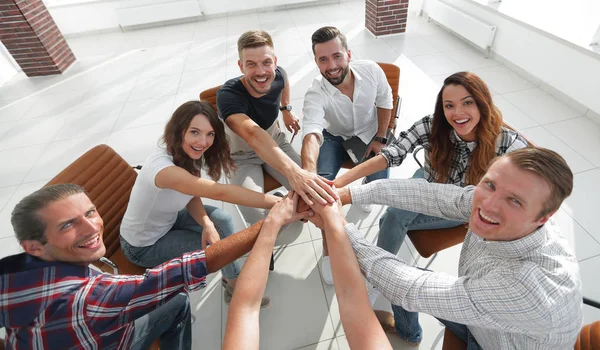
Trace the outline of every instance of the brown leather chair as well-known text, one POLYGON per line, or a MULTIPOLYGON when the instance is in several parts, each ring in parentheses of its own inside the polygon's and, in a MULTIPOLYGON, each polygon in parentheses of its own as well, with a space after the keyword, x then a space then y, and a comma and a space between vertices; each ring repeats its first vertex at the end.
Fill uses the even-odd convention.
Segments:
MULTIPOLYGON (((397 120, 399 116, 399 112, 401 103, 401 98, 399 95, 400 68, 394 64, 377 62, 378 64, 383 70, 386 76, 388 83, 392 89, 393 107, 391 116, 389 121, 388 128, 389 132, 393 133, 394 135, 397 124, 397 120)), ((350 160, 348 160, 342 164, 342 168, 351 169, 356 165, 350 160)))
MULTIPOLYGON (((133 185, 137 176, 137 172, 109 146, 103 144, 92 148, 72 163, 51 180, 47 185, 63 183, 75 183, 85 188, 91 201, 97 206, 98 211, 104 222, 103 240, 106 247, 106 254, 96 265, 105 272, 142 275, 146 269, 130 262, 121 249, 120 242, 120 225, 128 203, 133 185)), ((149 349, 154 350, 159 348, 159 342, 155 341, 149 349)))
MULTIPOLYGON (((216 111, 218 111, 216 103, 217 96, 217 92, 221 87, 221 85, 202 91, 199 96, 200 101, 205 101, 210 103, 216 111)), ((265 171, 263 169, 264 185, 264 192, 266 193, 283 186, 278 181, 265 171)))

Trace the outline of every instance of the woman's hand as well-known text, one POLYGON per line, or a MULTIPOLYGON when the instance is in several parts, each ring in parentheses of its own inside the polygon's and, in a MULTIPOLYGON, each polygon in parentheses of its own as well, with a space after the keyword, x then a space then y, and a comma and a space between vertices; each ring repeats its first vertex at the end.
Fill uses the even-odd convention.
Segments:
POLYGON ((202 249, 204 250, 206 249, 208 245, 213 244, 221 239, 218 233, 218 232, 212 223, 210 224, 205 224, 203 227, 201 241, 202 249))
POLYGON ((282 226, 286 225, 293 222, 306 219, 313 215, 312 211, 308 210, 303 211, 299 213, 297 211, 298 201, 300 197, 295 191, 290 191, 287 196, 282 199, 274 205, 267 216, 267 220, 272 220, 277 222, 282 226))

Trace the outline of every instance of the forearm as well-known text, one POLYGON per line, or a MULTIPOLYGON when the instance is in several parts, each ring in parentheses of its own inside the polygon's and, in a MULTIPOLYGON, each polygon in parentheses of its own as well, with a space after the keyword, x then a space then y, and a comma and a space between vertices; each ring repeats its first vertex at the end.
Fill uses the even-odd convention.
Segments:
POLYGON ((220 188, 211 196, 209 198, 235 204, 249 207, 269 209, 281 198, 271 195, 262 193, 247 189, 237 185, 221 184, 217 184, 220 188))
POLYGON ((391 115, 391 109, 377 108, 378 122, 378 126, 376 136, 381 137, 386 137, 390 119, 391 115))
POLYGON ((356 166, 334 180, 335 186, 339 188, 346 186, 356 180, 361 178, 386 169, 387 167, 387 160, 382 155, 378 155, 356 166))
POLYGON ((459 221, 468 221, 470 216, 473 197, 474 187, 470 186, 463 188, 454 185, 430 183, 422 179, 385 179, 357 187, 350 188, 351 199, 352 203, 365 204, 379 204, 432 216, 459 221))
POLYGON ((199 225, 203 227, 212 226, 213 223, 208 215, 200 197, 195 197, 187 204, 186 208, 190 214, 199 225))
POLYGON ((301 152, 302 168, 308 171, 315 173, 317 172, 317 162, 319 154, 320 149, 318 140, 318 136, 315 134, 309 134, 304 138, 301 152))
POLYGON ((251 250, 257 238, 264 221, 260 221, 250 227, 217 242, 211 245, 205 250, 206 262, 206 268, 209 274, 218 271, 225 266, 231 263, 251 250))
POLYGON ((372 310, 359 266, 352 247, 343 227, 344 222, 332 220, 325 224, 325 234, 330 248, 329 253, 336 292, 342 324, 348 336, 348 340, 351 348, 375 348, 380 349, 385 347, 389 348, 389 343, 372 310))
POLYGON ((238 278, 234 295, 230 304, 223 349, 258 349, 259 341, 259 313, 261 300, 265 290, 268 274, 268 269, 271 255, 278 232, 281 227, 268 217, 264 223, 254 246, 238 278))
POLYGON ((288 178, 300 168, 293 160, 289 158, 268 133, 259 127, 250 137, 248 141, 249 146, 253 149, 260 158, 276 170, 287 178, 288 178))

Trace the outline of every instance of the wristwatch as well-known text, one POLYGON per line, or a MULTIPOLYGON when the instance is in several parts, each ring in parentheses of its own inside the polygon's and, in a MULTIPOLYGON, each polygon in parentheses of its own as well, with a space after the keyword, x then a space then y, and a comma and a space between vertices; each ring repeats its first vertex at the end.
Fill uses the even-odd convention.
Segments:
POLYGON ((384 137, 380 137, 376 136, 375 138, 374 136, 374 141, 377 141, 385 145, 386 144, 387 144, 388 139, 384 137))
POLYGON ((291 111, 292 109, 292 105, 288 104, 289 105, 282 106, 278 109, 281 111, 286 111, 284 110, 291 111))

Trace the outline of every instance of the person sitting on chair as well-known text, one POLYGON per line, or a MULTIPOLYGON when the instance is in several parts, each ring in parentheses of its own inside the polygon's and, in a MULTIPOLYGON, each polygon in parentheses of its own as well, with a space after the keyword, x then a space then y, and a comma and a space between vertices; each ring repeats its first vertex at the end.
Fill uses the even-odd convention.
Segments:
MULTIPOLYGON (((318 29, 312 36, 312 47, 316 62, 321 74, 315 80, 305 95, 303 111, 304 118, 303 141, 301 156, 303 168, 330 180, 334 180, 343 163, 351 159, 343 143, 348 140, 365 146, 355 149, 357 160, 362 160, 366 155, 379 153, 386 144, 389 121, 393 105, 392 90, 381 67, 376 62, 365 60, 351 61, 351 54, 345 37, 337 28, 328 26, 318 29)), ((333 284, 325 235, 323 241, 323 257, 321 263, 322 277, 327 284, 333 284)), ((366 182, 389 177, 389 172, 387 168, 366 177, 366 182)))
MULTIPOLYGON (((120 227, 122 250, 129 260, 139 266, 152 267, 179 256, 186 252, 203 249, 221 239, 233 234, 232 217, 225 211, 216 207, 202 204, 202 198, 206 198, 255 207, 271 208, 280 198, 249 190, 238 186, 218 183, 221 173, 230 174, 234 169, 223 124, 209 102, 189 101, 178 107, 166 125, 162 139, 165 146, 157 148, 146 160, 134 184, 129 202, 120 227), (204 167, 212 180, 202 178, 200 170, 204 167)), ((224 301, 229 304, 241 266, 237 261, 223 268, 224 301)), ((269 305, 269 299, 265 297, 263 307, 269 305)))
POLYGON ((407 342, 418 344, 422 338, 422 331, 417 318, 408 317, 405 310, 427 313, 439 319, 451 331, 468 345, 467 349, 567 349, 573 347, 582 325, 582 297, 578 263, 564 236, 550 218, 572 192, 573 174, 563 158, 556 153, 547 149, 528 147, 495 158, 476 186, 459 187, 454 185, 430 183, 421 179, 396 179, 384 180, 354 188, 339 189, 343 203, 381 204, 460 222, 469 221, 469 227, 461 252, 457 277, 409 266, 392 254, 367 242, 353 224, 344 225, 365 277, 393 304, 393 319, 389 313, 376 312, 386 331, 396 333, 407 342))
MULTIPOLYGON (((237 168, 231 178, 231 182, 261 193, 264 189, 263 169, 283 185, 296 191, 307 203, 311 203, 311 199, 322 203, 335 201, 335 195, 330 186, 325 180, 315 174, 302 169, 299 155, 287 140, 285 135, 279 128, 277 121, 280 109, 283 113, 283 119, 287 128, 297 133, 300 128, 298 120, 291 111, 290 98, 290 84, 286 74, 282 67, 278 66, 272 39, 268 33, 261 30, 254 30, 243 33, 238 40, 239 68, 243 75, 229 80, 217 92, 217 107, 220 117, 224 120, 231 143, 231 154, 237 168)), ((246 207, 239 207, 246 221, 252 223, 264 218, 264 210, 246 207)))
MULTIPOLYGON (((400 133, 397 140, 383 149, 380 154, 346 172, 334 181, 336 187, 340 188, 361 177, 380 171, 389 167, 401 165, 408 153, 413 152, 419 145, 425 149, 424 167, 416 171, 413 177, 424 178, 429 182, 452 184, 463 187, 467 185, 477 184, 483 175, 490 161, 495 157, 527 146, 527 141, 516 132, 504 126, 501 111, 494 105, 488 86, 476 75, 469 72, 458 72, 447 77, 437 97, 433 116, 427 116, 418 121, 409 129, 400 133)), ((397 254, 409 230, 437 229, 461 226, 463 222, 428 215, 409 208, 401 209, 390 206, 379 221, 378 246, 393 254, 397 254)))
POLYGON ((6 341, 9 349, 147 349, 158 338, 162 350, 191 349, 191 313, 188 293, 206 287, 206 274, 215 272, 250 250, 261 228, 262 222, 225 239, 215 242, 205 250, 191 251, 147 271, 144 275, 113 275, 92 270, 88 265, 105 255, 106 250, 103 240, 104 224, 95 206, 80 186, 73 184, 59 184, 42 188, 21 200, 12 211, 11 222, 17 238, 25 252, 0 259, 0 284, 2 288, 0 306, 0 327, 6 327, 6 341))

